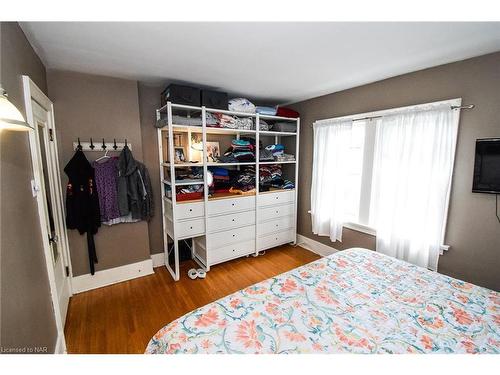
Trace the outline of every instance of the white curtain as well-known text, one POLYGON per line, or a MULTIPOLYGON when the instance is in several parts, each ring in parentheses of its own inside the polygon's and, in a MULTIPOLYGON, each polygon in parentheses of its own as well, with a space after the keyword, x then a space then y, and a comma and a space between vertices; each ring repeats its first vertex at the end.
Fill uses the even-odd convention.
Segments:
POLYGON ((312 232, 318 235, 328 235, 332 241, 342 241, 342 228, 344 221, 344 202, 349 162, 349 149, 351 141, 352 127, 352 120, 347 121, 325 121, 314 124, 314 144, 311 200, 312 232))
POLYGON ((376 229, 377 235, 376 243, 377 251, 436 271, 440 248, 442 244, 452 172, 458 126, 458 111, 451 110, 448 104, 385 116, 377 124, 371 196, 370 225, 376 229))

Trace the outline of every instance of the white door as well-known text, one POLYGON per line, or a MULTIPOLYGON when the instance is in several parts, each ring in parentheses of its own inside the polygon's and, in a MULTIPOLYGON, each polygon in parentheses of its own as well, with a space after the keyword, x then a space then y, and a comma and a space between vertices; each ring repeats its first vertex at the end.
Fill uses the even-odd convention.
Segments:
POLYGON ((69 266, 66 262, 63 246, 60 241, 64 237, 63 233, 64 229, 61 225, 60 214, 57 209, 59 205, 57 192, 58 181, 54 179, 56 173, 54 163, 52 149, 54 145, 54 127, 49 127, 50 121, 49 113, 36 102, 32 100, 33 118, 36 126, 35 131, 37 144, 39 152, 38 174, 40 177, 40 188, 39 192, 42 196, 44 207, 42 225, 46 226, 46 231, 49 243, 52 266, 53 267, 61 318, 62 322, 65 322, 66 315, 69 302, 70 293, 69 278, 69 266))
POLYGON ((63 200, 53 108, 53 104, 41 90, 27 76, 23 76, 23 80, 26 114, 27 121, 33 129, 29 134, 33 171, 33 193, 37 200, 42 238, 56 324, 58 331, 58 340, 56 346, 56 353, 66 353, 66 347, 64 335, 64 326, 71 293, 71 266, 65 220, 63 200))

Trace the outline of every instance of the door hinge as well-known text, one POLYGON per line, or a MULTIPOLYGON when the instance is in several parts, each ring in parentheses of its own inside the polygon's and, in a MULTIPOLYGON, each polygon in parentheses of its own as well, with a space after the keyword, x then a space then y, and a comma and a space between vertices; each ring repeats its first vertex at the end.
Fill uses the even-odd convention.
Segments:
POLYGON ((65 266, 66 277, 69 277, 69 267, 67 266, 65 266))
POLYGON ((53 129, 49 129, 49 139, 50 141, 54 141, 53 134, 53 129))

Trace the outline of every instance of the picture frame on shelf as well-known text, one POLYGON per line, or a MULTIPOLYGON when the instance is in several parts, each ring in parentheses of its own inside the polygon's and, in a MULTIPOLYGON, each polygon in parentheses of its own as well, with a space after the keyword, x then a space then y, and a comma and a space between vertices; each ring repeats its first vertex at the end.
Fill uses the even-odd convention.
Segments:
POLYGON ((218 157, 220 156, 220 147, 219 142, 206 142, 207 152, 207 161, 210 162, 216 162, 218 157))
POLYGON ((174 162, 177 163, 182 163, 186 161, 185 157, 184 148, 182 147, 174 147, 174 162))

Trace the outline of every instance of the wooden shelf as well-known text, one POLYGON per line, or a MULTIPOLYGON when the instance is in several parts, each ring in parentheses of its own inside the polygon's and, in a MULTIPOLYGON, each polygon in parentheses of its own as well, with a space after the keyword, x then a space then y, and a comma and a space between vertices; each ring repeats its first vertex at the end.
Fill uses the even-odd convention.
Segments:
POLYGON ((259 162, 260 165, 264 165, 281 164, 293 164, 297 162, 294 160, 292 161, 263 161, 259 162))
POLYGON ((216 193, 212 195, 208 198, 210 200, 208 201, 215 200, 225 199, 232 198, 238 198, 242 197, 255 196, 255 192, 254 192, 250 194, 245 194, 225 193, 216 193))
POLYGON ((232 163, 222 163, 214 162, 210 162, 206 164, 208 167, 221 166, 239 166, 252 165, 256 165, 256 162, 250 162, 232 163))
MULTIPOLYGON (((182 186, 197 185, 204 184, 204 180, 203 179, 199 179, 193 180, 187 179, 185 180, 176 180, 175 183, 176 186, 182 186)), ((171 181, 164 179, 162 182, 166 184, 171 185, 171 181)))

